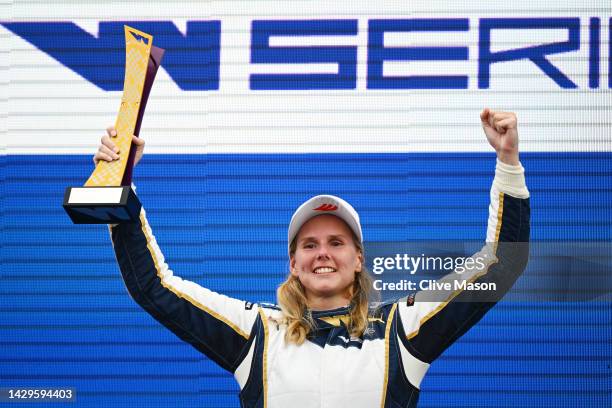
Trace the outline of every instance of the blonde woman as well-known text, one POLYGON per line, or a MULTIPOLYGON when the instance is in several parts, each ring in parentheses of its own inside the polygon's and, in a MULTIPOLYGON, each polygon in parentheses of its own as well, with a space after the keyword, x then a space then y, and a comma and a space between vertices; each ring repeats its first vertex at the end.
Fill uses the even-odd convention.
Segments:
MULTIPOLYGON (((435 301, 424 301, 422 291, 397 301, 370 308, 372 281, 364 267, 363 235, 358 214, 350 204, 338 197, 323 195, 309 199, 298 207, 289 223, 288 234, 289 275, 277 290, 278 306, 253 304, 224 296, 176 276, 165 261, 143 210, 138 224, 111 225, 112 240, 120 269, 127 288, 134 300, 163 325, 232 374, 240 386, 241 407, 298 408, 331 407, 412 407, 417 405, 420 384, 431 363, 450 345, 478 321, 493 306, 493 302, 480 300, 473 291, 452 291, 448 297, 435 301)), ((529 238, 529 196, 518 154, 517 116, 509 112, 494 112, 486 108, 481 114, 481 122, 488 141, 497 153, 497 164, 491 194, 486 241, 494 244, 492 261, 484 268, 466 272, 462 278, 477 283, 500 283, 502 292, 507 291, 527 264, 527 250, 507 251, 501 243, 527 242, 529 238)), ((93 159, 115 161, 120 155, 113 142, 116 130, 110 127, 93 159)), ((144 141, 134 138, 137 164, 143 153, 144 141)))

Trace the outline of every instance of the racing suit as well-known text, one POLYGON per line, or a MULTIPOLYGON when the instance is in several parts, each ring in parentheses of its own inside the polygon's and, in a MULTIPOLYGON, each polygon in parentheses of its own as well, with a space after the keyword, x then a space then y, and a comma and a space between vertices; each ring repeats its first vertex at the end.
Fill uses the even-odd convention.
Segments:
MULTIPOLYGON (((417 403, 420 384, 431 363, 449 346, 478 321, 495 303, 488 301, 479 301, 475 291, 452 290, 447 298, 429 302, 421 291, 400 300, 379 305, 372 313, 367 329, 361 338, 351 337, 346 326, 347 308, 311 312, 317 328, 302 345, 288 344, 284 341, 285 330, 280 309, 274 305, 254 304, 227 297, 175 276, 166 263, 153 235, 143 209, 139 223, 110 226, 115 253, 127 288, 136 302, 158 321, 232 374, 240 386, 241 407, 297 408, 336 407, 414 407, 417 403)), ((491 192, 486 242, 529 242, 529 193, 525 185, 523 166, 510 166, 498 161, 491 192)), ((494 245, 492 261, 484 268, 465 273, 463 278, 471 282, 506 282, 501 289, 505 294, 527 264, 528 249, 506 253, 503 246, 494 245)))

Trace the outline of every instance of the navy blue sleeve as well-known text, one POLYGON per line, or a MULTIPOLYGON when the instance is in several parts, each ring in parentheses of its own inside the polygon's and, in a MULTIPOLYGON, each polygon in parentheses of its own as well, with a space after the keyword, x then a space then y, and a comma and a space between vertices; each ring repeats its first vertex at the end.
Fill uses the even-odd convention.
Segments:
POLYGON ((248 346, 252 340, 251 333, 258 316, 258 308, 248 303, 221 295, 174 275, 167 265, 148 224, 143 209, 139 222, 132 224, 120 224, 111 227, 111 235, 116 256, 127 290, 135 301, 154 318, 176 334, 180 338, 193 346, 225 369, 233 373, 248 351, 248 346))
POLYGON ((414 296, 398 302, 398 314, 401 322, 400 337, 407 350, 421 362, 430 363, 475 324, 507 293, 526 267, 529 255, 530 217, 529 193, 525 187, 522 167, 510 168, 510 173, 505 172, 509 166, 500 170, 500 163, 491 191, 491 203, 489 209, 489 220, 487 230, 487 241, 482 250, 472 257, 483 256, 488 260, 481 269, 474 268, 471 272, 461 275, 452 272, 448 277, 451 282, 462 279, 469 283, 483 287, 496 287, 492 290, 466 290, 455 286, 450 291, 433 300, 431 293, 419 292, 414 296))

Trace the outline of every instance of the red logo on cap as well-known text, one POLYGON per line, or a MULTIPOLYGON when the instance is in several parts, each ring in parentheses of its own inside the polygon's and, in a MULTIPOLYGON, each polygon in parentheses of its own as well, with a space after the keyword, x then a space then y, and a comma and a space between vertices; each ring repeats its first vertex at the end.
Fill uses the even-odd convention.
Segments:
POLYGON ((322 205, 314 209, 316 211, 334 211, 338 209, 339 208, 335 205, 331 204, 322 204, 322 205))

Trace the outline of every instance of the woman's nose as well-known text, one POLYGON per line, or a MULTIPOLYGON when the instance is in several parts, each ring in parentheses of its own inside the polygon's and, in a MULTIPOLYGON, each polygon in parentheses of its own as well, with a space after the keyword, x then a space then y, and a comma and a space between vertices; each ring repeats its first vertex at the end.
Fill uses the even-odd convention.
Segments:
POLYGON ((320 259, 327 259, 329 258, 329 254, 328 249, 326 245, 322 245, 318 247, 317 258, 320 259))

